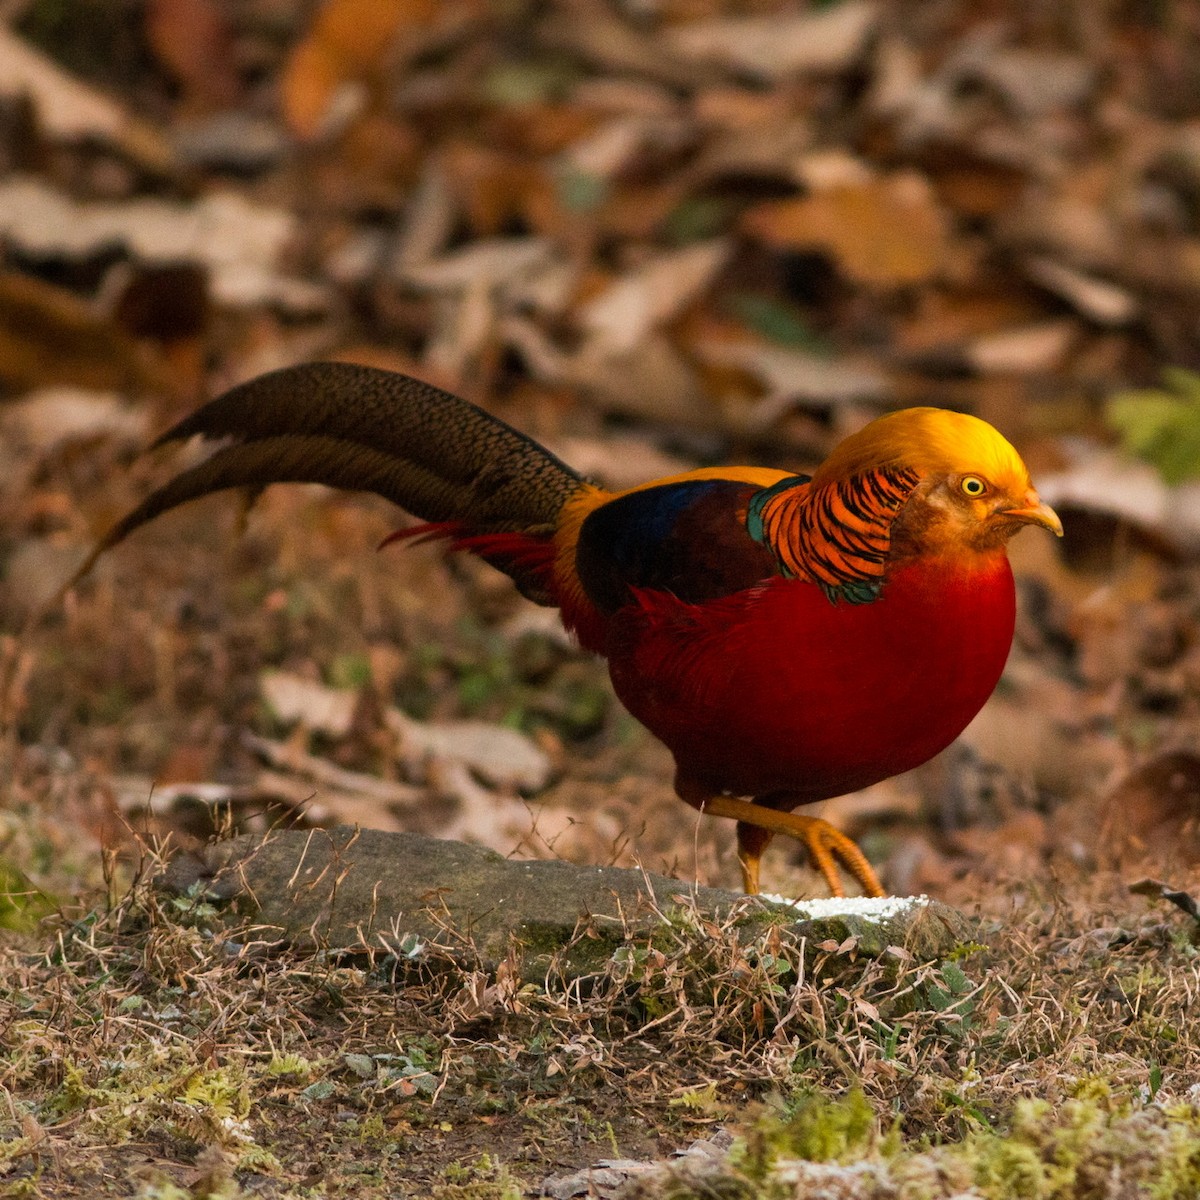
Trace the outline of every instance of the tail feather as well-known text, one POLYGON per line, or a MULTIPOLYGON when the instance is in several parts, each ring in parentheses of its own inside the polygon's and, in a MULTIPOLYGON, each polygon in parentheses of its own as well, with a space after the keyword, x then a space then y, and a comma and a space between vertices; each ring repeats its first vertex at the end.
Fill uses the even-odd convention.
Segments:
MULTIPOLYGON (((203 462, 162 485, 106 533, 71 582, 85 575, 100 555, 152 519, 188 501, 231 487, 263 488, 274 482, 314 482, 338 488, 376 492, 426 522, 452 525, 466 537, 505 534, 548 540, 553 536, 563 504, 586 484, 582 477, 534 441, 471 403, 410 377, 365 366, 332 362, 304 364, 257 377, 224 393, 167 431, 154 446, 199 436, 230 441, 203 462)), ((519 556, 485 555, 513 577, 531 597, 546 602, 539 572, 524 572, 519 556)))

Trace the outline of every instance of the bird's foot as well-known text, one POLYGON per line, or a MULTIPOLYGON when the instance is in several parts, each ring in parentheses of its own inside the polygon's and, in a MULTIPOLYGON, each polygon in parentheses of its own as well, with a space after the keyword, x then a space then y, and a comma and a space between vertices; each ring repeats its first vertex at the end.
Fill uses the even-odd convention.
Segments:
MULTIPOLYGON (((823 819, 780 810, 733 797, 720 795, 690 802, 707 814, 734 818, 746 826, 792 837, 804 844, 814 865, 826 880, 833 896, 845 896, 837 865, 839 860, 870 897, 881 897, 886 894, 873 868, 854 841, 823 819)), ((740 835, 743 879, 748 894, 758 893, 759 857, 768 839, 754 839, 751 845, 740 835)))
POLYGON ((790 814, 797 823, 804 822, 804 828, 793 833, 805 846, 812 862, 825 879, 834 897, 845 897, 837 864, 839 860, 862 887, 868 896, 881 897, 886 894, 873 868, 855 842, 823 818, 790 814))

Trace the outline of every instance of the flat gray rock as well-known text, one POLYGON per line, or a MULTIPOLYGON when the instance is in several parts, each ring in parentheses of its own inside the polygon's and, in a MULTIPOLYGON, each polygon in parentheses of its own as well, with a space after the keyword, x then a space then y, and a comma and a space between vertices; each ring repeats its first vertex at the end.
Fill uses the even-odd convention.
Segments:
POLYGON ((552 961, 567 978, 599 972, 620 945, 654 938, 673 911, 688 910, 701 920, 779 927, 800 953, 853 942, 848 950, 872 956, 899 945, 919 960, 940 959, 973 938, 974 925, 961 913, 935 901, 890 902, 875 916, 858 911, 883 902, 851 901, 848 913, 826 913, 807 919, 787 905, 631 869, 579 866, 561 861, 513 861, 484 848, 420 836, 343 826, 328 830, 276 832, 265 837, 243 836, 173 860, 157 883, 164 891, 216 905, 241 923, 253 923, 255 939, 286 942, 297 949, 410 954, 422 943, 433 944, 456 956, 493 966, 516 953, 523 979, 539 981, 552 961))

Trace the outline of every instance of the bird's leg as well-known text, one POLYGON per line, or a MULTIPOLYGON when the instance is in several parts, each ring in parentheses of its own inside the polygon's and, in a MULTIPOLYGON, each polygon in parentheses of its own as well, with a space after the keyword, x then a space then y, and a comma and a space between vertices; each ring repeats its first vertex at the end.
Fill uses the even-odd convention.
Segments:
MULTIPOLYGON (((716 795, 693 804, 706 814, 734 818, 741 824, 772 833, 784 833, 804 843, 813 863, 825 878, 833 895, 844 896, 844 889, 839 878, 836 860, 840 860, 869 896, 880 897, 885 893, 871 865, 854 842, 824 819, 783 811, 727 796, 716 795)), ((751 883, 757 892, 757 855, 752 851, 743 855, 743 875, 749 892, 751 883)), ((765 840, 757 849, 760 856, 765 840)))
POLYGON ((738 857, 742 870, 744 891, 749 895, 757 895, 760 891, 760 863, 762 855, 774 835, 771 831, 739 821, 737 825, 738 857))

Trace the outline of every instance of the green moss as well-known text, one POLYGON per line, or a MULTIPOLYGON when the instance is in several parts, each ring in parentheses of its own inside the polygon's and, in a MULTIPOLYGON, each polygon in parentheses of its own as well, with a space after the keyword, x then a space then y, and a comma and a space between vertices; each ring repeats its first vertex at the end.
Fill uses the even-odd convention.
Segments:
POLYGON ((140 1137, 156 1130, 190 1142, 219 1145, 260 1172, 277 1166, 274 1157, 254 1144, 249 1123, 253 1100, 252 1082, 243 1063, 237 1060, 213 1067, 191 1061, 187 1047, 168 1047, 146 1041, 122 1059, 86 1062, 64 1061, 61 1083, 40 1108, 44 1122, 78 1113, 86 1114, 89 1126, 102 1131, 112 1143, 140 1137))
POLYGON ((53 900, 36 887, 18 867, 0 858, 0 929, 28 932, 36 927, 40 919, 54 910, 55 906, 53 900))
MULTIPOLYGON (((999 1129, 977 1127, 960 1142, 932 1147, 924 1140, 904 1141, 897 1126, 883 1140, 878 1136, 876 1115, 864 1094, 854 1089, 837 1099, 807 1092, 791 1105, 765 1112, 746 1129, 719 1177, 705 1179, 706 1188, 725 1181, 760 1200, 797 1196, 796 1177, 805 1177, 801 1163, 873 1164, 867 1175, 846 1176, 846 1196, 896 1196, 908 1200, 944 1200, 967 1192, 992 1200, 1094 1200, 1112 1194, 1113 1181, 1120 1180, 1120 1194, 1159 1200, 1190 1200, 1200 1194, 1200 1109, 1188 1103, 1163 1108, 1122 1101, 1104 1079, 1088 1078, 1079 1085, 1076 1096, 1056 1105, 1037 1098, 1019 1101, 999 1129)), ((711 1194, 670 1190, 686 1178, 659 1181, 645 1196, 711 1194)))
POLYGON ((1167 1109, 1165 1113, 1168 1126, 1167 1144, 1161 1157, 1157 1177, 1148 1188, 1148 1200, 1183 1200, 1200 1195, 1200 1114, 1193 1105, 1181 1105, 1167 1109))
POLYGON ((785 1145, 796 1157, 819 1162, 842 1162, 860 1155, 873 1139, 876 1127, 875 1113, 861 1090, 853 1089, 843 1099, 831 1101, 821 1096, 810 1094, 799 1100, 782 1130, 785 1145))
POLYGON ((798 1094, 782 1110, 764 1117, 748 1130, 731 1155, 731 1164, 753 1182, 762 1183, 770 1179, 779 1160, 794 1159, 816 1162, 843 1162, 863 1157, 874 1141, 877 1125, 874 1111, 861 1090, 853 1089, 843 1097, 833 1099, 811 1092, 798 1094))
POLYGON ((999 1140, 980 1149, 974 1172, 974 1181, 988 1196, 1022 1198, 1037 1200, 1050 1194, 1047 1167, 1034 1147, 1019 1142, 999 1140))
POLYGON ((289 1078, 310 1079, 315 1071, 321 1064, 317 1061, 310 1060, 300 1055, 292 1053, 274 1055, 266 1065, 265 1072, 268 1077, 275 1078, 289 1078))
POLYGON ((1085 1096, 1070 1100, 1056 1109, 1045 1101, 1025 1100, 1017 1104, 1009 1132, 1002 1134, 975 1134, 950 1152, 967 1158, 972 1165, 975 1185, 991 1200, 1068 1200, 1105 1194, 1106 1181, 1119 1177, 1133 1194, 1172 1200, 1200 1195, 1200 1115, 1192 1105, 1165 1111, 1151 1107, 1134 1110, 1114 1098, 1104 1081, 1088 1080, 1081 1090, 1085 1096))
POLYGON ((433 1191, 433 1200, 521 1200, 523 1193, 521 1186, 504 1165, 485 1153, 472 1164, 449 1163, 443 1170, 444 1183, 436 1186, 433 1191))

